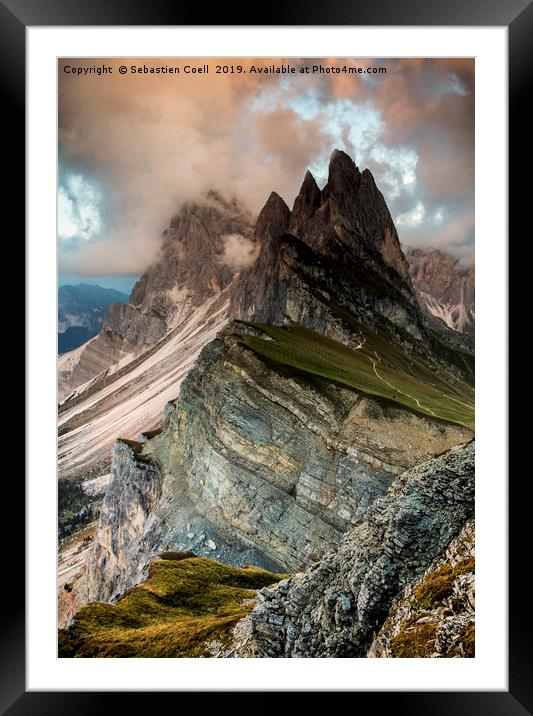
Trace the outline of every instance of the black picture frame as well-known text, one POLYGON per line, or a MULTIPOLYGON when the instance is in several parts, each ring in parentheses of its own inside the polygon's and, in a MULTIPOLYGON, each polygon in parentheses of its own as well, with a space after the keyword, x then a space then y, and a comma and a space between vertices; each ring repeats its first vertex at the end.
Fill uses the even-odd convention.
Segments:
MULTIPOLYGON (((239 25, 460 26, 507 26, 509 41, 509 141, 510 184, 509 199, 510 231, 517 228, 530 205, 530 181, 522 182, 520 168, 523 164, 530 120, 526 108, 528 83, 532 66, 533 10, 528 0, 403 0, 375 0, 347 5, 345 0, 331 0, 327 3, 294 0, 290 5, 263 1, 248 7, 254 13, 244 18, 240 7, 221 3, 208 9, 201 4, 187 4, 174 0, 91 0, 0 0, 0 70, 3 116, 7 126, 4 134, 16 149, 16 161, 9 166, 8 194, 5 205, 13 219, 13 237, 21 234, 24 200, 25 112, 25 31, 28 26, 131 25, 239 25)), ((509 610, 508 692, 358 692, 351 695, 359 709, 367 699, 373 709, 390 708, 393 713, 426 714, 521 715, 533 712, 533 671, 530 600, 523 590, 523 545, 530 545, 529 502, 523 499, 520 478, 509 484, 510 511, 509 550, 510 585, 509 610)), ((15 716, 26 714, 100 714, 112 709, 126 707, 124 693, 27 692, 25 682, 25 621, 23 591, 25 577, 22 559, 22 529, 15 548, 20 557, 3 566, 10 571, 9 584, 16 585, 9 606, 1 614, 0 659, 0 712, 15 716)), ((24 505, 24 483, 12 476, 4 504, 24 505)), ((135 712, 145 708, 154 694, 134 693, 135 712)), ((252 709, 275 709, 277 702, 267 696, 252 709)))

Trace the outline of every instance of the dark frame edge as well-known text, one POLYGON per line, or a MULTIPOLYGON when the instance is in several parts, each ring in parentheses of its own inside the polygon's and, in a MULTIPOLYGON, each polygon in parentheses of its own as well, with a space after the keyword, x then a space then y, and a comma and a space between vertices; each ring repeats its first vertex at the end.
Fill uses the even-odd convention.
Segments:
MULTIPOLYGON (((4 140, 16 150, 16 162, 3 164, 7 174, 5 206, 10 208, 4 214, 13 237, 17 238, 17 249, 25 246, 20 224, 25 221, 25 27, 20 19, 0 2, 0 94, 3 101, 4 140)), ((20 555, 25 555, 25 534, 21 526, 17 536, 17 558, 9 560, 10 581, 16 588, 9 612, 5 609, 0 616, 0 673, 2 677, 2 686, 0 690, 0 714, 25 692, 25 606, 24 601, 25 573, 24 562, 20 555)), ((21 515, 25 504, 25 484, 19 467, 12 472, 17 478, 9 481, 4 498, 10 504, 18 506, 21 515)), ((25 248, 23 248, 22 264, 25 265, 25 248)), ((19 454, 24 455, 24 446, 19 454)))
MULTIPOLYGON (((530 676, 533 671, 532 652, 521 615, 522 602, 520 572, 523 567, 519 551, 520 546, 528 543, 529 505, 519 494, 519 486, 510 485, 510 501, 513 512, 509 533, 511 547, 509 564, 511 579, 509 641, 509 692, 492 692, 358 693, 354 695, 358 702, 364 697, 377 698, 380 706, 391 705, 397 713, 447 715, 462 711, 472 714, 521 716, 533 713, 533 689, 530 676)), ((0 59, 2 63, 1 93, 10 112, 6 113, 7 133, 14 145, 20 147, 17 165, 12 167, 13 174, 6 205, 12 210, 19 207, 15 236, 20 233, 20 218, 23 214, 23 193, 25 158, 25 31, 27 25, 69 25, 60 1, 38 5, 31 0, 20 0, 17 15, 0 2, 0 59)), ((478 7, 473 23, 454 7, 456 22, 449 21, 449 7, 441 24, 509 24, 509 157, 510 179, 509 203, 510 231, 514 226, 516 235, 520 218, 524 218, 530 202, 526 186, 520 183, 519 166, 523 164, 524 140, 529 135, 528 116, 526 111, 528 70, 531 66, 531 38, 533 34, 533 8, 522 0, 506 5, 504 22, 486 21, 495 17, 493 8, 478 7)), ((22 599, 6 620, 3 615, 0 667, 3 682, 0 694, 0 713, 15 716, 38 713, 43 716, 73 709, 80 715, 107 712, 105 705, 124 706, 125 693, 85 693, 81 699, 78 692, 25 692, 25 625, 22 599)), ((119 0, 108 0, 106 18, 102 19, 101 4, 95 1, 92 6, 96 19, 91 20, 86 11, 82 20, 71 24, 117 24, 119 0)), ((176 24, 177 17, 192 25, 186 13, 179 13, 175 4, 161 24, 176 24)), ((129 20, 124 6, 124 24, 158 24, 137 13, 129 20)), ((12 484, 14 504, 24 504, 24 483, 12 484)), ((13 567, 19 589, 26 579, 20 559, 13 567)), ((412 24, 412 13, 406 13, 400 21, 396 11, 389 24, 412 24)), ((345 24, 373 24, 350 16, 353 12, 345 10, 345 24)), ((292 19, 279 17, 279 24, 299 24, 292 19)), ((144 693, 133 693, 137 705, 146 698, 144 693)), ((432 9, 433 26, 439 18, 438 8, 432 9)), ((70 8, 79 4, 74 0, 70 8)))
MULTIPOLYGON (((524 166, 528 166, 527 149, 531 158, 530 121, 531 113, 528 109, 533 61, 533 5, 529 4, 509 25, 508 33, 509 53, 509 121, 508 125, 509 147, 509 188, 508 193, 509 215, 509 235, 508 258, 510 272, 511 260, 520 250, 520 233, 527 224, 527 215, 531 200, 529 188, 523 180, 524 166), (511 235, 515 236, 514 254, 511 250, 511 235)), ((523 585, 520 575, 523 564, 523 550, 530 540, 530 513, 520 494, 520 472, 515 469, 514 482, 509 477, 509 501, 511 518, 509 522, 509 691, 529 712, 533 714, 533 637, 530 618, 524 618, 523 585)), ((518 316, 519 310, 515 283, 513 293, 509 283, 509 329, 516 327, 515 335, 519 335, 518 316)), ((511 437, 515 450, 525 435, 522 425, 516 433, 516 420, 514 431, 508 435, 509 461, 511 456, 511 437)), ((516 375, 517 363, 515 358, 512 365, 509 361, 509 377, 516 375)), ((521 355, 516 350, 514 356, 521 355)))

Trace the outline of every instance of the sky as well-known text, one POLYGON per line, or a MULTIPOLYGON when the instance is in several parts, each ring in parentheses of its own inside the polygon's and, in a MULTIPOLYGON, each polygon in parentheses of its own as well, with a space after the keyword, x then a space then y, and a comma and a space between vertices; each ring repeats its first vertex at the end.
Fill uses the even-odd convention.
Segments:
POLYGON ((474 257, 474 61, 470 59, 267 59, 251 60, 93 59, 59 61, 59 154, 58 231, 60 284, 86 282, 127 290, 156 257, 162 232, 183 202, 200 198, 212 187, 228 197, 235 196, 257 214, 273 189, 291 206, 306 172, 309 167, 321 187, 326 181, 330 154, 336 147, 350 154, 360 169, 370 168, 388 204, 403 246, 432 246, 447 251, 468 265, 474 257), (181 69, 176 74, 118 73, 119 65, 154 68, 165 65, 181 69), (289 64, 297 69, 295 74, 251 73, 251 67, 271 68, 289 64), (185 65, 208 63, 209 73, 184 74, 185 65), (386 73, 344 73, 344 68, 386 68, 386 73), (216 64, 243 68, 241 73, 215 74, 216 64), (319 64, 329 72, 308 73, 303 68, 319 64), (89 70, 106 65, 114 72, 96 75, 89 70), (81 74, 64 71, 68 68, 80 68, 81 74))

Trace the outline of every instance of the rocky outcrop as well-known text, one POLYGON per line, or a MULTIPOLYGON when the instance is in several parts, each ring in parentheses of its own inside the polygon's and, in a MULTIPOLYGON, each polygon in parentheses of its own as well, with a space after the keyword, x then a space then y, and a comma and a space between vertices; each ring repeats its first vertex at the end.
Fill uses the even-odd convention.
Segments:
POLYGON ((104 325, 104 330, 116 335, 134 348, 153 345, 163 338, 167 330, 166 322, 163 317, 153 310, 140 311, 130 304, 115 304, 109 308, 106 314, 104 325))
POLYGON ((312 218, 320 207, 322 200, 322 193, 310 171, 307 171, 299 193, 294 202, 288 229, 288 233, 297 236, 303 228, 312 218))
POLYGON ((407 263, 402 251, 393 221, 383 196, 377 188, 371 172, 367 169, 361 172, 350 157, 342 151, 335 150, 330 158, 328 181, 322 192, 321 203, 317 211, 299 230, 297 236, 312 247, 323 253, 341 248, 344 252, 357 257, 408 295, 411 289, 407 263))
MULTIPOLYGON (((256 231, 261 247, 257 262, 242 275, 232 291, 231 313, 234 317, 279 324, 290 319, 320 332, 333 331, 339 336, 340 314, 348 313, 364 323, 374 326, 381 321, 383 331, 393 332, 398 328, 418 340, 427 340, 419 309, 411 287, 408 270, 388 208, 369 171, 360 172, 348 155, 336 149, 330 160, 328 181, 322 192, 308 171, 291 213, 280 205, 281 200, 274 193, 260 215, 261 232, 256 231), (265 217, 271 217, 272 229, 266 232, 265 217), (261 241, 261 234, 269 236, 269 241, 261 241)), ((344 330, 344 340, 350 344, 349 331, 344 330)))
POLYGON ((395 480, 385 495, 375 501, 362 524, 348 532, 337 547, 305 571, 259 592, 255 609, 235 630, 233 648, 224 656, 287 657, 365 657, 395 599, 407 585, 412 584, 446 549, 474 515, 474 442, 449 451, 404 473, 395 480))
POLYGON ((406 588, 395 601, 386 620, 373 641, 367 656, 375 658, 436 658, 473 657, 475 653, 475 532, 474 520, 469 520, 457 538, 452 540, 444 555, 431 566, 424 575, 406 588))
POLYGON ((105 496, 95 536, 95 543, 89 556, 85 583, 77 589, 86 592, 86 601, 96 598, 106 602, 127 587, 140 581, 153 545, 159 541, 160 527, 155 512, 162 490, 162 479, 160 469, 142 456, 142 444, 119 439, 115 447, 112 466, 112 478, 105 496), (97 584, 92 583, 94 576, 98 577, 97 584))
MULTIPOLYGON (((345 532, 364 520, 368 509, 401 472, 456 444, 471 439, 471 430, 408 411, 318 376, 310 377, 266 362, 242 345, 232 324, 217 339, 204 348, 196 364, 183 383, 178 400, 168 406, 162 431, 142 445, 142 456, 160 469, 164 482, 160 501, 154 504, 142 530, 144 537, 121 542, 121 553, 100 569, 101 557, 108 553, 109 533, 123 533, 121 505, 130 500, 128 472, 121 469, 112 480, 118 505, 112 510, 113 492, 108 493, 109 517, 104 509, 96 539, 105 536, 92 581, 112 584, 113 594, 130 580, 130 572, 123 576, 122 565, 139 564, 143 557, 159 549, 191 550, 239 564, 253 552, 254 561, 266 567, 292 571, 317 560, 326 549, 335 547, 345 532), (218 546, 214 554, 207 548, 208 537, 218 546)), ((91 598, 102 597, 98 587, 91 598)))
POLYGON ((473 265, 464 268, 456 258, 434 248, 420 249, 408 248, 405 253, 409 266, 409 271, 415 291, 421 306, 429 315, 441 321, 450 328, 462 333, 473 334, 475 327, 475 270, 473 265))

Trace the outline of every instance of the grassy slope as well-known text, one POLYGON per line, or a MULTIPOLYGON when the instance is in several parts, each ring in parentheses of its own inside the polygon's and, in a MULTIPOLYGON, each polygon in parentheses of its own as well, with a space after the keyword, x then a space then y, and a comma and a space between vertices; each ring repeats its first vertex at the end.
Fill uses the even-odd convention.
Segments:
POLYGON ((71 629, 59 631, 59 657, 196 657, 206 655, 206 642, 213 640, 224 641, 237 621, 251 611, 253 605, 243 605, 243 599, 255 597, 255 590, 276 582, 288 575, 273 574, 255 567, 236 568, 206 558, 194 557, 179 558, 178 554, 173 554, 177 559, 167 559, 151 563, 148 580, 133 588, 115 605, 92 603, 79 610, 71 629))
POLYGON ((361 324, 357 327, 362 337, 361 347, 356 350, 321 335, 298 324, 293 324, 287 328, 263 324, 250 324, 264 332, 265 339, 245 334, 238 336, 241 341, 259 355, 282 364, 347 385, 372 395, 388 399, 413 411, 463 425, 474 429, 474 392, 473 388, 449 373, 435 374, 421 358, 408 355, 361 324))

